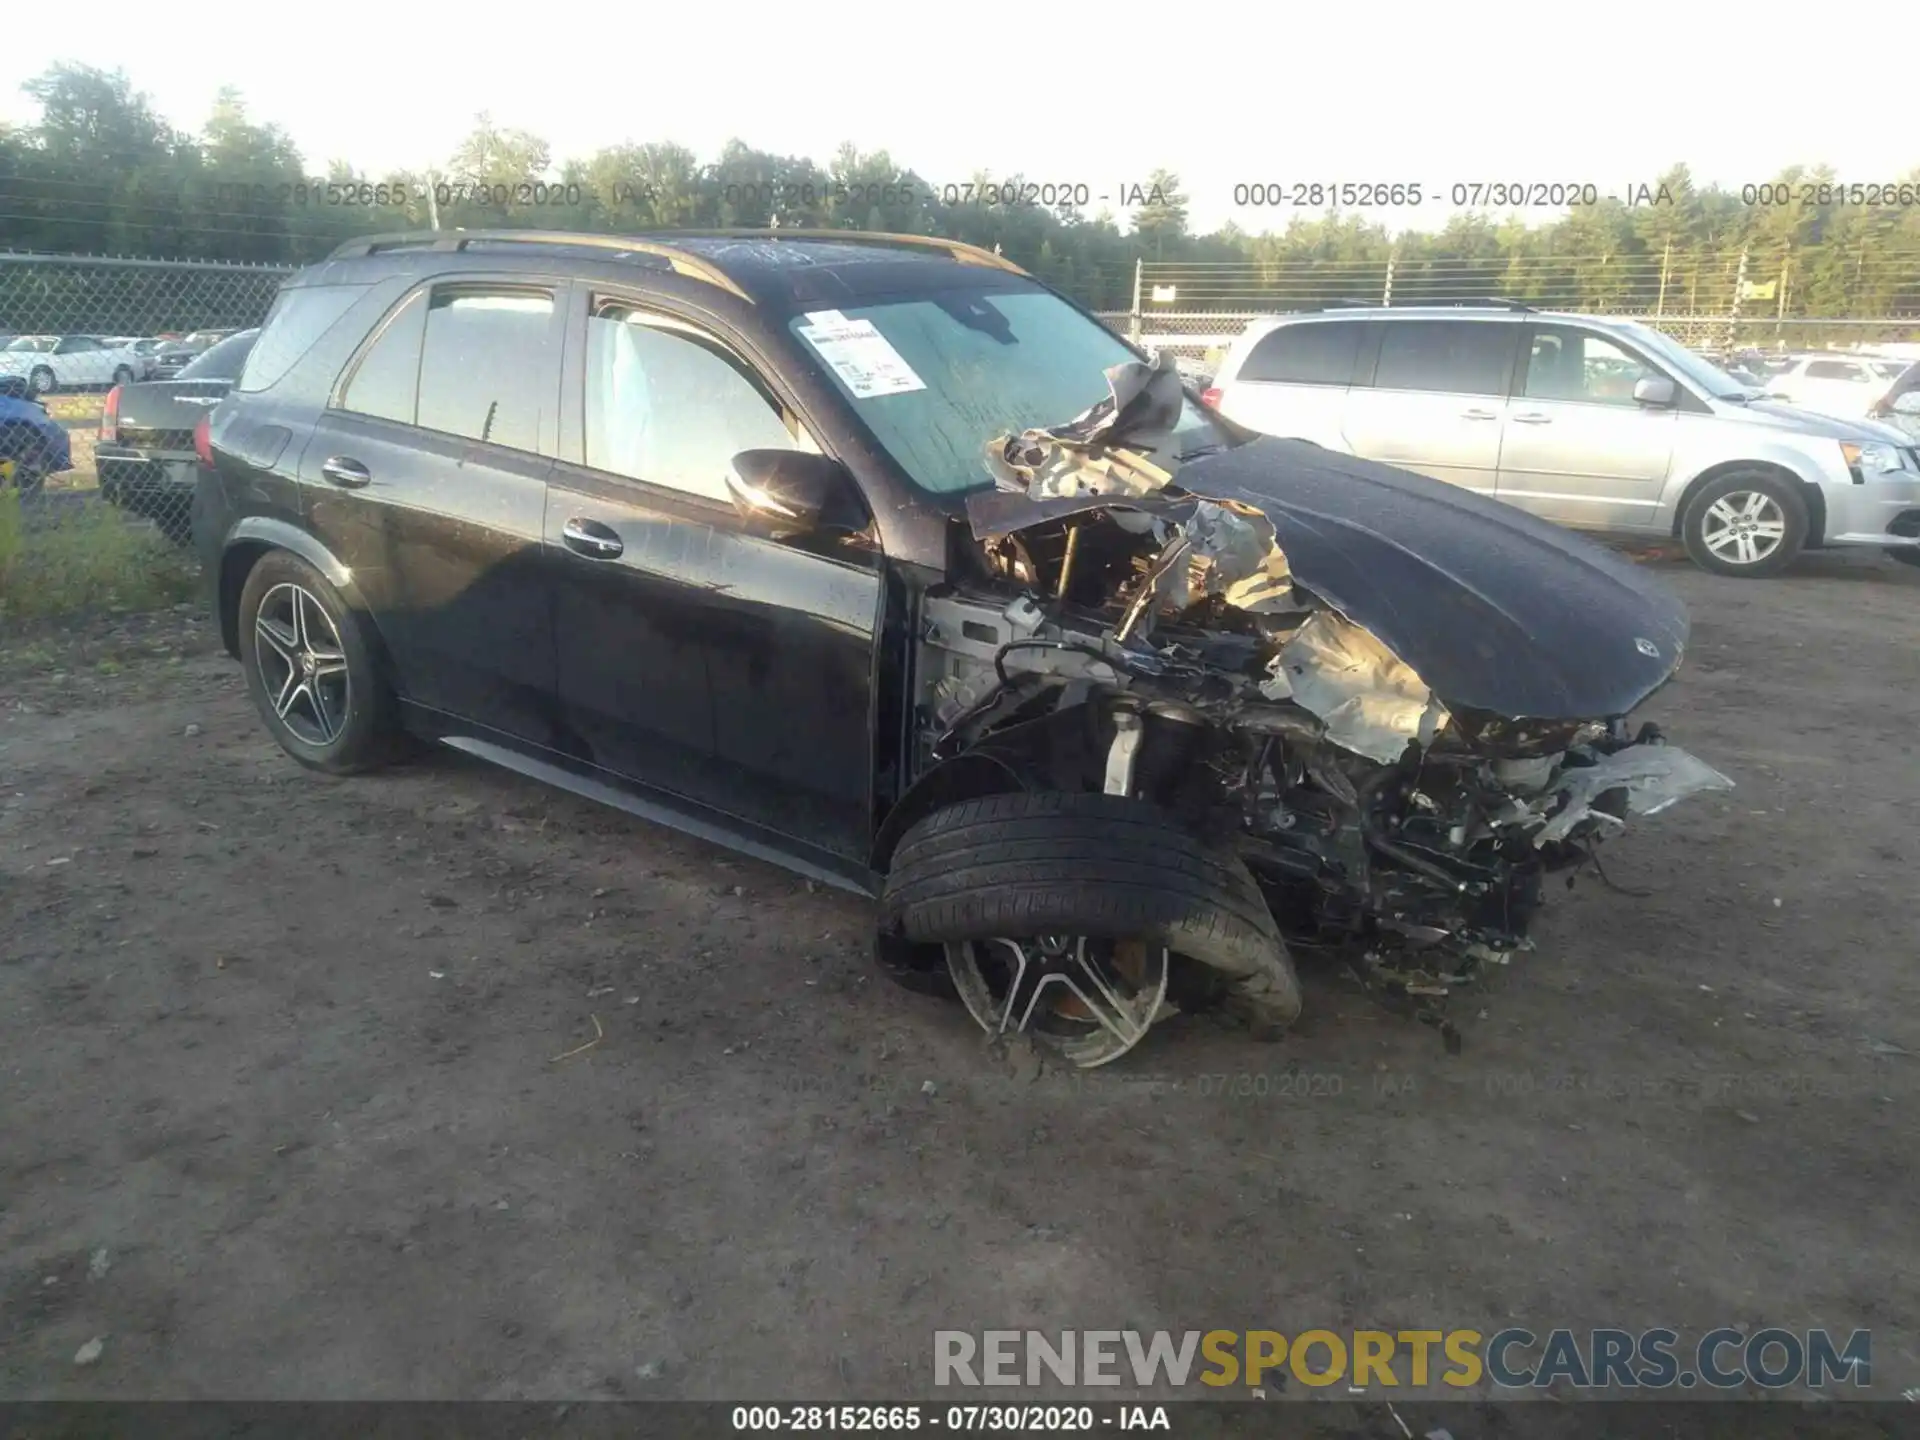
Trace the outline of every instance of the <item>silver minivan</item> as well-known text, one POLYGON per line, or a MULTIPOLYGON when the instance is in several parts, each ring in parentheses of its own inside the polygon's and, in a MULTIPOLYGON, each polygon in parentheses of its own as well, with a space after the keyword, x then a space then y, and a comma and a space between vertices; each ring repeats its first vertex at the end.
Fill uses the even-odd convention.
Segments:
POLYGON ((1920 449, 1909 435, 1884 424, 1819 415, 1771 402, 1661 332, 1637 322, 1543 311, 1503 302, 1439 308, 1341 309, 1256 320, 1231 346, 1203 398, 1225 416, 1255 431, 1307 440, 1477 490, 1580 530, 1681 538, 1696 564, 1724 575, 1759 576, 1778 572, 1807 546, 1875 546, 1920 564, 1920 449))

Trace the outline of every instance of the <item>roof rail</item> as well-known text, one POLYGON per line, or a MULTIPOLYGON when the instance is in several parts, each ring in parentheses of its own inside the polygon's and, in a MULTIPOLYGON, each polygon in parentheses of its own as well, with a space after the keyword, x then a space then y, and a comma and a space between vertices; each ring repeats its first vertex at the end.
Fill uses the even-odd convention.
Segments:
POLYGON ((665 260, 676 273, 712 284, 752 304, 752 297, 724 272, 706 260, 656 239, 554 230, 476 229, 402 232, 360 237, 342 244, 329 254, 328 260, 366 256, 401 247, 417 247, 443 252, 461 251, 474 242, 569 246, 631 254, 647 254, 665 260))
POLYGON ((789 239, 860 244, 883 245, 940 250, 957 262, 1001 269, 1025 277, 1029 273, 1000 254, 965 242, 934 236, 820 228, 781 228, 774 229, 738 228, 692 229, 669 232, 649 232, 649 236, 670 243, 671 236, 773 240, 789 239))
POLYGON ((1492 308, 1520 312, 1535 313, 1535 307, 1525 302, 1501 297, 1487 297, 1420 302, 1411 302, 1416 305, 1425 304, 1440 308, 1492 308))

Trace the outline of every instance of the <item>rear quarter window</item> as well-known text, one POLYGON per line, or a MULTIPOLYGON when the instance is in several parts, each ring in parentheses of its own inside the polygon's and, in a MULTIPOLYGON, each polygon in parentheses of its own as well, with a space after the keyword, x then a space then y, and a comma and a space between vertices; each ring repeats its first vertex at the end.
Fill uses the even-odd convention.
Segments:
POLYGON ((1247 381, 1345 386, 1352 383, 1362 334, 1361 323, 1349 322, 1309 322, 1280 326, 1255 344, 1236 378, 1247 381))
POLYGON ((264 391, 278 382, 369 288, 361 285, 321 285, 283 289, 276 298, 243 368, 237 387, 240 392, 264 391))

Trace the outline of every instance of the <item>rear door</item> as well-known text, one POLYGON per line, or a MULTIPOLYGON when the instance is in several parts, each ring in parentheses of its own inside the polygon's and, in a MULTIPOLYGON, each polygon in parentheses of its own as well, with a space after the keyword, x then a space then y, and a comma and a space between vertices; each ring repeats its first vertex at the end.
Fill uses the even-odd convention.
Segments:
POLYGON ((1633 399, 1634 386, 1643 378, 1670 378, 1648 359, 1618 341, 1584 327, 1561 324, 1526 325, 1523 371, 1507 416, 1499 472, 1499 499, 1570 526, 1633 531, 1653 526, 1671 463, 1680 416, 1675 407, 1645 408, 1633 399))
POLYGON ((870 537, 816 542, 771 539, 734 511, 724 489, 730 459, 745 448, 819 449, 771 382, 724 340, 699 325, 611 295, 582 301, 567 379, 568 439, 551 488, 545 530, 555 607, 559 695, 565 724, 579 756, 618 774, 805 842, 844 861, 863 860, 870 833, 872 671, 881 591, 880 553, 870 537))
POLYGON ((551 615, 540 559, 548 474, 556 444, 566 282, 505 278, 419 286, 396 305, 348 367, 302 458, 300 475, 311 530, 351 569, 392 659, 403 698, 475 725, 541 744, 553 744, 554 662, 551 615))
POLYGON ((1395 319, 1373 322, 1379 340, 1375 357, 1362 356, 1359 382, 1348 391, 1342 426, 1347 449, 1360 456, 1399 466, 1490 495, 1497 490, 1497 471, 1520 326, 1506 319, 1395 319))
POLYGON ((1330 448, 1346 449, 1342 425, 1348 389, 1354 378, 1364 327, 1359 320, 1315 320, 1282 323, 1254 342, 1237 371, 1222 385, 1221 412, 1232 420, 1265 434, 1310 440, 1330 448))

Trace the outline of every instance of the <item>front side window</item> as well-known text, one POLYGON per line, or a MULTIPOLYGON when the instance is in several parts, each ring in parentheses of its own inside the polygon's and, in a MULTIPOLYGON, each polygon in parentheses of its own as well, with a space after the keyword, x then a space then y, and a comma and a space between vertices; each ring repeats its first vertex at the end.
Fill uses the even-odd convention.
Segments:
POLYGON ((1442 321, 1393 321, 1385 325, 1374 382, 1376 388, 1494 396, 1506 396, 1517 327, 1504 322, 1442 321))
POLYGON ((1257 343, 1237 376, 1241 380, 1345 386, 1351 384, 1362 334, 1362 324, 1354 321, 1306 322, 1282 325, 1257 343))
MULTIPOLYGON (((255 393, 269 388, 283 377, 365 292, 365 285, 323 285, 283 288, 273 302, 256 344, 249 356, 236 389, 255 393)), ((181 353, 178 341, 162 353, 181 353)))
MULTIPOLYGON (((1139 359, 1113 333, 1051 292, 1036 290, 966 291, 830 311, 798 315, 788 323, 800 347, 848 400, 855 412, 918 487, 936 495, 964 493, 993 483, 985 461, 986 444, 1007 433, 1062 424, 1109 396, 1106 369, 1139 359)), ((1188 401, 1169 442, 1155 456, 1164 462, 1226 440, 1201 408, 1188 401)))
POLYGON ((690 326, 616 305, 599 309, 588 321, 585 373, 585 463, 593 468, 723 502, 732 458, 743 450, 813 448, 797 440, 778 406, 745 365, 714 340, 690 326))
POLYGON ((1527 398, 1630 406, 1634 404, 1634 389, 1640 379, 1658 377, 1660 373, 1618 345, 1597 334, 1572 327, 1542 326, 1532 332, 1523 392, 1527 398))

